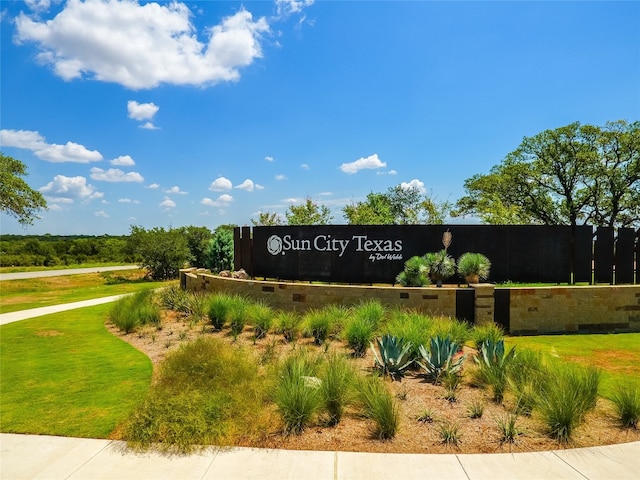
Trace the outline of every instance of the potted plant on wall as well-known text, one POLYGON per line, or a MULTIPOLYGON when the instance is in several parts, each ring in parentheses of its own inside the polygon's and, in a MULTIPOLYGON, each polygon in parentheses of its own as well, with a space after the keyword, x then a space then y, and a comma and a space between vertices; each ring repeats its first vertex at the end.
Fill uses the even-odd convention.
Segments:
POLYGON ((458 272, 465 280, 469 284, 487 280, 489 276, 491 264, 487 257, 480 253, 467 252, 460 256, 457 263, 457 268, 458 272))
POLYGON ((424 256, 431 281, 437 284, 438 287, 442 287, 442 282, 448 278, 452 277, 455 273, 455 260, 449 255, 447 253, 446 248, 438 252, 432 252, 428 253, 424 256))

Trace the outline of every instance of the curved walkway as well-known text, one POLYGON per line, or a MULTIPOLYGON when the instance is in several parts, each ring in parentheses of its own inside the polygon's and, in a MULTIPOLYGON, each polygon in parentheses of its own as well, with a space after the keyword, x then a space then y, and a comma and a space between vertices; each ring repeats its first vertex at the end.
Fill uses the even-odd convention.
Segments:
MULTIPOLYGON (((136 454, 124 450, 124 443, 109 440, 14 434, 0 434, 0 478, 4 480, 38 479, 49 480, 92 480, 105 479, 162 480, 216 480, 220 479, 301 480, 368 480, 375 479, 410 480, 444 479, 449 480, 512 480, 516 479, 549 480, 579 479, 583 480, 640 479, 640 442, 588 448, 526 453, 472 454, 390 454, 326 451, 302 451, 235 448, 220 450, 210 449, 202 453, 186 456, 167 456, 156 453, 136 454)), ((9 315, 22 314, 18 320, 116 300, 119 296, 105 298, 0 315, 0 324, 6 323, 9 315)))

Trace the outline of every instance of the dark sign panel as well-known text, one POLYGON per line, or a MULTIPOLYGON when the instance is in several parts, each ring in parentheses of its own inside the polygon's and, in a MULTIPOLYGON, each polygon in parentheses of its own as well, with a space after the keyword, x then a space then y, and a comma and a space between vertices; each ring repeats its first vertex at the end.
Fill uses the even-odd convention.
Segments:
MULTIPOLYGON (((251 268, 254 276, 285 279, 311 280, 347 283, 394 283, 397 275, 403 270, 405 261, 413 256, 441 250, 443 234, 448 231, 452 234, 452 242, 447 252, 456 259, 464 252, 479 252, 487 256, 492 263, 490 281, 569 282, 571 277, 571 227, 543 226, 447 225, 365 226, 330 225, 325 226, 296 226, 254 227, 252 238, 252 259, 251 268)), ((591 227, 577 227, 584 229, 591 231, 591 227)))

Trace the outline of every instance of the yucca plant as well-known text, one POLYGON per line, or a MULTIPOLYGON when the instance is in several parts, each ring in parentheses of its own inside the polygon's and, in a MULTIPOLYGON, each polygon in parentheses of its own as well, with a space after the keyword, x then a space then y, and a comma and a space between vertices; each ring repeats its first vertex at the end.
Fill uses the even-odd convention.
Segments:
POLYGON ((426 253, 424 257, 428 271, 428 275, 431 281, 436 283, 438 287, 442 287, 442 282, 450 277, 454 276, 456 267, 455 260, 449 255, 448 255, 446 250, 440 250, 442 251, 426 253))
POLYGON ((459 257, 457 264, 458 273, 469 283, 476 283, 481 280, 488 280, 491 264, 488 258, 482 254, 478 253, 466 252, 459 257))
POLYGON ((428 274, 428 266, 424 257, 418 256, 414 256, 405 262, 404 269, 396 278, 396 282, 405 287, 421 287, 429 284, 430 282, 428 274))
POLYGON ((456 342, 448 338, 444 338, 437 336, 431 339, 428 350, 423 344, 419 348, 421 359, 417 362, 425 372, 426 376, 435 383, 439 382, 443 375, 456 374, 461 370, 466 356, 459 353, 460 347, 456 342))
POLYGON ((411 365, 410 351, 412 346, 411 342, 405 342, 397 337, 387 334, 381 337, 376 339, 376 345, 370 342, 370 348, 374 356, 375 367, 381 371, 383 375, 390 375, 392 379, 397 379, 403 375, 403 371, 411 365))
POLYGON ((500 340, 496 342, 492 341, 487 341, 483 343, 479 353, 475 358, 478 369, 476 374, 481 383, 487 385, 492 389, 493 399, 496 403, 502 403, 507 386, 508 379, 507 372, 516 354, 515 347, 511 348, 508 352, 505 352, 504 340, 500 340))

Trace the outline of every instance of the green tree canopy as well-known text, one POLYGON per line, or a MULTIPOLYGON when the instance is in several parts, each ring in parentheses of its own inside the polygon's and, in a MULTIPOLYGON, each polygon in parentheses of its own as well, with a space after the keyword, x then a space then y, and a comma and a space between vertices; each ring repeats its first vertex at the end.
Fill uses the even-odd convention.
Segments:
POLYGON ((208 268, 217 273, 223 270, 233 270, 234 264, 234 241, 233 230, 218 227, 215 232, 212 239, 208 243, 206 263, 204 265, 208 268))
POLYGON ((307 198, 305 203, 301 205, 291 205, 285 214, 288 225, 328 225, 333 219, 330 210, 326 205, 320 205, 308 198, 307 198))
POLYGON ((454 215, 475 215, 485 223, 502 224, 532 224, 563 225, 592 224, 597 226, 640 227, 640 122, 608 122, 603 128, 575 123, 553 130, 547 130, 532 137, 525 137, 517 149, 506 156, 502 163, 493 167, 487 175, 475 175, 465 181, 466 194, 457 203, 454 215))
POLYGON ((253 226, 275 226, 282 225, 282 220, 279 214, 272 212, 260 212, 257 220, 252 218, 251 222, 253 226))
POLYGON ((47 204, 41 193, 32 189, 21 177, 26 175, 27 168, 25 164, 18 160, 0 153, 0 211, 4 212, 14 217, 23 225, 31 225, 37 217, 38 210, 47 209, 47 204))
POLYGON ((129 248, 140 260, 140 265, 148 271, 149 276, 155 280, 164 280, 178 277, 179 270, 188 265, 192 258, 187 239, 182 229, 166 229, 159 227, 147 230, 139 226, 131 226, 129 241, 129 248))
POLYGON ((370 193, 365 201, 343 207, 343 213, 349 224, 356 225, 362 225, 381 224, 385 225, 396 224, 443 224, 451 205, 447 202, 439 203, 416 187, 410 186, 397 185, 388 189, 387 193, 370 193))

